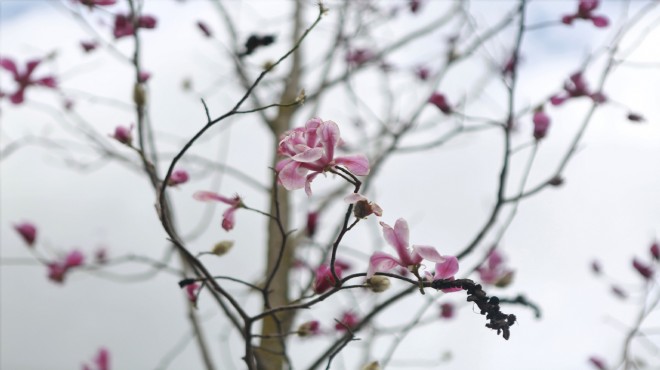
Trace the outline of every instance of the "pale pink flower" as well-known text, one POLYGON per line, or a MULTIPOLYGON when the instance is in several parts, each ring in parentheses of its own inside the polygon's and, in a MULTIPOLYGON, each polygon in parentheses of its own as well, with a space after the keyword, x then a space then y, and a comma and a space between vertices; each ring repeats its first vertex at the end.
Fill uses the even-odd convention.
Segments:
POLYGON ((288 131, 278 145, 278 153, 287 157, 276 164, 276 169, 278 176, 278 181, 288 190, 304 188, 308 196, 311 196, 311 183, 317 175, 333 169, 336 166, 342 166, 355 175, 364 176, 369 173, 369 163, 367 157, 361 154, 335 157, 335 150, 341 141, 339 129, 336 123, 332 121, 324 121, 319 118, 312 118, 304 126, 288 131))
POLYGON ((205 191, 198 191, 193 195, 194 199, 201 201, 218 201, 230 205, 230 207, 223 213, 222 228, 227 231, 229 231, 234 228, 235 222, 234 214, 237 209, 241 208, 243 205, 241 198, 237 195, 232 198, 228 198, 213 192, 205 191))
POLYGON ((21 237, 29 246, 33 246, 36 239, 37 231, 36 226, 29 222, 24 222, 19 224, 14 225, 14 229, 18 232, 21 237))
MULTIPOLYGON (((379 222, 383 229, 383 235, 385 239, 397 252, 398 258, 392 256, 386 253, 378 251, 371 256, 367 273, 367 279, 372 277, 377 272, 385 272, 393 269, 399 265, 410 270, 418 268, 422 261, 425 260, 441 264, 447 261, 447 257, 440 255, 434 247, 414 245, 410 249, 409 244, 409 230, 407 222, 402 217, 396 221, 394 228, 393 228, 383 222, 379 222)), ((442 265, 440 274, 444 275, 446 271, 451 271, 452 265, 442 265)))
POLYGON ((344 198, 345 203, 354 204, 353 212, 356 218, 365 218, 370 215, 374 214, 379 217, 381 217, 383 212, 382 208, 377 204, 373 202, 370 202, 367 198, 360 194, 356 193, 352 193, 344 198))
POLYGON ((168 180, 168 186, 177 186, 181 184, 186 183, 189 179, 189 175, 186 171, 182 169, 178 169, 173 171, 169 179, 168 180))
POLYGON ((575 14, 564 15, 562 18, 562 23, 569 25, 571 25, 575 19, 591 20, 595 27, 601 28, 609 26, 609 21, 607 17, 600 15, 594 15, 593 13, 599 5, 599 0, 580 0, 578 5, 578 9, 575 14))
POLYGON ((57 85, 55 77, 50 76, 34 79, 32 75, 34 71, 41 62, 43 60, 37 59, 28 61, 24 71, 20 71, 13 60, 8 58, 0 58, 0 66, 11 73, 15 82, 18 85, 16 91, 8 97, 13 104, 21 104, 24 100, 25 90, 31 86, 42 86, 55 89, 57 85))
POLYGON ((138 81, 141 83, 145 83, 150 79, 151 75, 151 73, 146 71, 141 71, 139 72, 138 81))

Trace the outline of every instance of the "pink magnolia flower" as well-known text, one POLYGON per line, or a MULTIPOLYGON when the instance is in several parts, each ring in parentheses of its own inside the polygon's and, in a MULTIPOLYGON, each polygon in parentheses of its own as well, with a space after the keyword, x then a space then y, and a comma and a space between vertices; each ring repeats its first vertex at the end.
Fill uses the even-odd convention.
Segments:
POLYGON ((636 258, 634 258, 632 264, 633 266, 637 271, 644 279, 649 280, 653 277, 654 273, 654 271, 652 267, 651 266, 640 261, 636 258))
POLYGON ((359 319, 357 315, 352 312, 348 311, 343 314, 341 320, 335 324, 335 330, 340 331, 353 330, 359 323, 359 319))
MULTIPOLYGON (((117 39, 128 36, 133 35, 135 31, 133 22, 130 15, 120 14, 116 14, 114 22, 113 33, 115 39, 117 39)), ((156 18, 152 16, 147 15, 145 16, 139 16, 137 24, 138 28, 142 28, 151 29, 155 28, 157 22, 156 18)))
POLYGON ((173 171, 169 179, 168 180, 168 186, 177 186, 181 184, 186 183, 189 179, 189 175, 186 170, 179 169, 173 171))
POLYGON ((600 92, 591 92, 584 80, 581 70, 580 72, 573 73, 565 83, 563 88, 566 94, 558 94, 550 98, 551 104, 557 106, 562 104, 567 100, 574 98, 586 96, 590 98, 597 103, 602 103, 606 101, 606 98, 604 94, 600 92))
POLYGON ((550 123, 550 119, 543 109, 543 107, 539 107, 534 113, 533 118, 534 129, 533 136, 537 141, 542 139, 546 136, 550 123))
POLYGON ((19 224, 14 225, 14 229, 18 232, 21 237, 29 246, 33 246, 36 239, 37 231, 36 226, 33 224, 28 222, 24 222, 19 224))
POLYGON ((86 53, 89 53, 96 49, 99 45, 98 41, 94 40, 90 41, 81 41, 80 44, 83 49, 86 53))
POLYGON ((311 183, 317 175, 333 169, 336 166, 342 166, 355 175, 364 176, 369 173, 369 161, 363 154, 335 157, 335 150, 341 141, 339 129, 336 123, 332 121, 324 121, 319 118, 313 118, 306 122, 305 127, 301 127, 288 131, 281 140, 278 147, 278 154, 288 157, 277 163, 278 181, 288 190, 304 188, 307 195, 311 196, 311 183))
POLYGON ((237 195, 232 198, 228 198, 213 192, 205 191, 198 191, 193 195, 194 199, 201 201, 218 201, 230 205, 230 207, 223 213, 222 228, 227 231, 229 231, 234 228, 235 223, 234 214, 238 208, 244 207, 241 198, 237 195))
POLYGON ((455 313, 455 308, 453 304, 451 303, 444 303, 440 305, 440 317, 446 319, 450 319, 454 317, 455 313))
POLYGON ((81 252, 77 250, 73 250, 67 254, 64 258, 58 261, 54 261, 47 263, 48 273, 48 278, 54 282, 59 283, 63 283, 66 275, 71 268, 77 267, 82 265, 84 261, 84 256, 81 252))
POLYGON ((438 92, 434 92, 428 100, 428 102, 434 105, 444 113, 447 114, 451 114, 453 110, 449 103, 444 95, 438 92))
POLYGON ((356 218, 365 218, 372 214, 374 214, 379 217, 381 217, 383 212, 382 208, 377 204, 373 202, 370 202, 367 198, 360 194, 356 193, 352 193, 344 198, 345 203, 354 204, 353 212, 356 218))
MULTIPOLYGON (((326 263, 319 266, 315 271, 315 277, 313 285, 313 289, 316 294, 321 294, 329 290, 335 286, 335 280, 332 274, 330 266, 326 263)), ((339 264, 335 263, 335 270, 337 277, 341 279, 342 275, 342 269, 339 264)))
POLYGON ((364 48, 358 48, 349 51, 346 56, 346 62, 351 66, 359 66, 374 59, 376 56, 371 50, 364 48))
POLYGON ((99 370, 110 370, 110 358, 109 351, 105 348, 101 347, 98 352, 94 359, 94 363, 95 367, 92 367, 87 364, 83 364, 83 370, 90 370, 94 369, 99 370))
POLYGON ((132 143, 133 137, 131 132, 134 126, 132 123, 129 127, 121 126, 117 126, 115 129, 114 134, 110 136, 122 144, 124 144, 130 146, 132 143))
POLYGON ((599 28, 607 27, 609 25, 609 21, 607 17, 600 15, 594 15, 593 13, 599 5, 599 0, 580 0, 578 5, 578 9, 575 14, 564 15, 562 18, 562 23, 569 25, 571 25, 575 19, 591 20, 594 25, 599 28))
POLYGON ((15 92, 10 95, 10 101, 14 104, 21 104, 24 100, 25 90, 31 86, 42 86, 55 89, 58 85, 54 76, 48 76, 36 79, 32 78, 32 75, 34 71, 41 62, 41 60, 39 59, 28 61, 24 71, 19 71, 19 70, 14 61, 8 58, 0 58, 0 66, 11 73, 15 82, 16 82, 18 86, 15 92))
POLYGON ((504 258, 497 249, 493 249, 488 256, 485 264, 476 269, 480 276, 480 280, 484 283, 499 286, 507 286, 513 276, 513 271, 507 268, 504 263, 504 258))
POLYGON ((212 37, 212 33, 210 29, 206 23, 200 20, 196 23, 198 28, 199 28, 204 35, 208 38, 212 37))
MULTIPOLYGON (((402 218, 396 221, 394 228, 393 228, 383 222, 379 222, 383 229, 383 235, 385 239, 397 252, 398 258, 392 256, 386 253, 378 251, 373 254, 370 258, 367 274, 367 279, 371 278, 377 272, 385 272, 393 269, 399 265, 410 270, 416 270, 424 259, 439 264, 446 262, 448 258, 439 254, 435 247, 414 245, 409 249, 409 230, 407 222, 402 218)), ((444 276, 446 272, 451 271, 451 263, 441 266, 440 275, 444 276)), ((456 269, 458 265, 456 262, 456 269)))

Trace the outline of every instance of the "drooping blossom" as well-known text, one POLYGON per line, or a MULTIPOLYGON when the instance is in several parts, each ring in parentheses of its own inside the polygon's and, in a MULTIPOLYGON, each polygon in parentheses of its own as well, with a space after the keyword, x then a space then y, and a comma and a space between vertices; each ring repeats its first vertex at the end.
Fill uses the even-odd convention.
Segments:
POLYGON ((23 103, 26 89, 31 86, 42 86, 54 89, 57 87, 57 82, 54 76, 49 76, 38 78, 33 78, 32 75, 34 71, 41 62, 43 60, 37 59, 31 60, 27 62, 24 70, 20 72, 14 60, 7 58, 0 58, 0 67, 10 72, 17 85, 15 92, 10 94, 9 98, 12 103, 17 105, 23 103))
POLYGON ((593 365, 596 369, 601 370, 607 370, 607 366, 602 358, 595 356, 591 356, 589 359, 589 363, 593 365))
POLYGON ((358 315, 352 312, 348 311, 343 314, 341 320, 335 324, 335 330, 340 331, 353 330, 359 323, 358 315))
POLYGON ((533 121, 534 127, 533 136, 537 141, 542 139, 546 136, 548 129, 550 125, 550 119, 543 109, 543 107, 539 107, 539 108, 535 110, 532 121, 533 121))
POLYGON ((197 21, 196 25, 207 38, 208 38, 212 37, 212 33, 210 29, 206 23, 200 20, 201 21, 197 21))
POLYGON ((85 53, 89 53, 95 50, 99 45, 98 41, 94 40, 90 40, 92 41, 81 41, 80 44, 85 53))
POLYGON ((173 171, 169 179, 168 180, 168 186, 177 186, 187 182, 189 180, 189 176, 188 172, 182 169, 178 169, 173 171))
POLYGON ((600 92, 594 92, 590 91, 581 71, 573 73, 565 83, 563 87, 565 94, 558 94, 551 97, 550 100, 551 104, 557 106, 562 104, 569 99, 581 97, 588 97, 596 103, 602 103, 606 101, 606 98, 604 94, 600 92))
POLYGON ((71 268, 77 267, 82 265, 84 261, 84 256, 81 252, 77 250, 73 250, 66 255, 58 261, 52 261, 47 263, 48 273, 48 278, 54 282, 59 283, 63 283, 67 273, 68 273, 71 268))
POLYGON ((455 313, 455 308, 453 304, 448 302, 440 305, 440 317, 446 319, 450 319, 454 317, 455 313))
POLYGON ((285 133, 278 146, 278 154, 288 157, 277 163, 276 168, 278 175, 278 182, 288 190, 304 188, 307 195, 311 196, 311 183, 317 175, 332 170, 337 166, 343 166, 351 173, 358 176, 366 176, 369 172, 369 163, 367 157, 361 154, 335 157, 335 151, 341 141, 339 128, 334 121, 324 121, 319 118, 313 118, 306 122, 305 127, 296 128, 285 133))
POLYGON ((237 209, 241 208, 243 205, 241 198, 237 195, 232 198, 228 198, 213 192, 205 191, 198 191, 193 195, 194 199, 201 201, 218 201, 230 205, 230 207, 223 213, 222 228, 227 231, 229 231, 233 228, 235 224, 235 220, 234 215, 237 209))
MULTIPOLYGON (((129 15, 121 14, 116 14, 115 17, 113 29, 113 34, 116 40, 117 39, 128 36, 133 35, 135 31, 133 21, 129 15)), ((156 27, 157 21, 155 17, 148 15, 143 16, 139 16, 137 22, 137 27, 139 28, 152 29, 156 27)))
POLYGON ((415 245, 409 248, 409 230, 407 222, 402 217, 395 222, 394 228, 382 222, 380 224, 383 230, 383 235, 388 244, 395 248, 398 258, 380 251, 374 252, 370 258, 367 274, 367 279, 371 278, 377 272, 386 272, 400 266, 412 271, 416 271, 420 266, 422 261, 426 260, 440 264, 444 263, 448 258, 439 254, 435 247, 415 245))
POLYGON ((200 289, 200 285, 196 283, 192 283, 185 286, 185 290, 186 296, 190 302, 194 305, 196 305, 198 296, 198 293, 200 289))
POLYGON ((609 21, 607 17, 601 15, 597 15, 593 14, 595 10, 599 5, 599 0, 579 0, 578 9, 575 13, 562 16, 562 23, 569 25, 572 25, 573 21, 577 19, 590 20, 596 27, 601 28, 607 27, 609 25, 609 21))
POLYGON ((89 364, 84 364, 82 370, 110 370, 110 355, 107 349, 102 347, 98 351, 97 355, 93 359, 94 367, 87 365, 89 364))
POLYGON ((644 279, 649 280, 653 277, 654 273, 653 267, 641 261, 636 258, 634 258, 632 264, 633 266, 637 271, 644 279))
POLYGON ((26 242, 29 247, 33 246, 36 239, 37 231, 36 226, 29 222, 25 222, 18 224, 14 225, 14 229, 18 232, 22 239, 26 242))
MULTIPOLYGON (((327 291, 335 286, 335 280, 330 267, 327 263, 323 263, 315 271, 315 276, 313 286, 314 293, 321 294, 327 291)), ((335 263, 335 272, 337 277, 341 279, 343 269, 338 265, 340 264, 335 263)))
POLYGON ((453 110, 451 106, 444 95, 438 92, 435 92, 429 97, 428 102, 434 105, 439 109, 445 114, 451 114, 453 110))
POLYGON ((133 138, 132 134, 132 130, 134 126, 135 125, 130 125, 129 127, 123 126, 117 126, 115 129, 114 134, 110 136, 122 144, 124 144, 130 146, 132 143, 133 138))
POLYGON ((302 337, 305 337, 312 336, 320 334, 320 325, 319 321, 315 320, 314 320, 303 323, 299 326, 297 330, 297 334, 302 337))
POLYGON ((310 238, 313 238, 316 232, 318 224, 319 212, 309 212, 307 215, 307 219, 305 231, 307 236, 310 238))
POLYGON ((485 264, 476 269, 480 276, 480 279, 483 283, 503 287, 509 284, 513 277, 513 271, 505 266, 504 259, 498 250, 494 249, 488 256, 485 264))
MULTIPOLYGON (((445 261, 435 264, 435 273, 433 277, 433 281, 442 280, 455 280, 455 274, 459 271, 459 266, 458 259, 453 256, 446 256, 445 261)), ((463 289, 459 287, 455 287, 453 288, 447 288, 441 290, 445 293, 457 292, 463 289)))
POLYGON ((379 217, 381 217, 383 212, 382 208, 377 204, 373 202, 370 202, 367 198, 360 194, 356 193, 352 193, 344 198, 345 203, 354 204, 353 214, 356 218, 363 219, 367 217, 372 214, 374 214, 379 217))
POLYGON ((346 62, 351 66, 356 67, 361 65, 374 59, 375 59, 376 55, 370 50, 366 48, 359 48, 353 49, 348 51, 345 58, 346 62))

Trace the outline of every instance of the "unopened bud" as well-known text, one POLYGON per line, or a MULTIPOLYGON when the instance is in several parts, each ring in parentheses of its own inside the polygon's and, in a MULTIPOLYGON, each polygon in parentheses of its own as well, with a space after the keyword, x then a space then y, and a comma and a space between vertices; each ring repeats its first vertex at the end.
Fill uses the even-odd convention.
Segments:
POLYGON ((362 367, 362 370, 380 370, 382 369, 379 364, 378 361, 374 361, 370 363, 369 363, 362 367))
POLYGON ((559 176, 556 176, 554 177, 548 181, 548 185, 549 184, 553 186, 560 186, 564 183, 564 179, 563 178, 559 176))
POLYGON ((235 242, 228 240, 224 240, 226 241, 217 242, 219 243, 215 244, 211 251, 214 255, 221 256, 225 254, 233 247, 234 243, 235 242))
POLYGON ((376 293, 380 293, 385 291, 390 288, 391 283, 389 278, 385 276, 376 275, 367 280, 367 284, 370 290, 376 293))
POLYGON ((504 274, 496 281, 494 285, 497 287, 502 288, 506 287, 512 283, 514 275, 514 271, 508 271, 508 272, 504 274))
POLYGON ((133 93, 133 100, 137 106, 143 106, 146 102, 146 94, 144 88, 140 83, 136 83, 134 86, 133 93))
POLYGON ((318 321, 314 320, 312 321, 306 322, 300 325, 297 330, 297 334, 302 337, 311 336, 319 333, 319 331, 320 325, 318 321))

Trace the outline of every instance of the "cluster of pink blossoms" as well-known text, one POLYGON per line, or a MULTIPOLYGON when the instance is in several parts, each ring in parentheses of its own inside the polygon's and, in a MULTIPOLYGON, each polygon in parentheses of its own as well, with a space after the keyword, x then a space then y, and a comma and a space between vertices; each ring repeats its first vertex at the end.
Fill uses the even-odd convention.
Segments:
POLYGON ((335 157, 336 148, 341 143, 340 132, 336 123, 332 121, 324 121, 319 118, 313 118, 306 122, 305 127, 296 128, 285 133, 278 146, 278 154, 288 157, 277 163, 276 168, 279 183, 289 190, 304 188, 308 196, 311 196, 311 183, 318 174, 334 170, 335 166, 342 166, 356 176, 366 176, 369 172, 369 162, 366 156, 360 154, 345 156, 335 157))
POLYGON ((602 103, 606 101, 606 98, 604 94, 600 92, 594 92, 589 89, 581 71, 573 73, 566 82, 563 88, 566 94, 557 94, 550 98, 551 105, 557 106, 562 104, 569 99, 581 97, 589 97, 596 103, 602 103))
MULTIPOLYGON (((33 78, 32 75, 35 70, 42 60, 40 59, 31 60, 27 62, 24 70, 20 71, 16 64, 12 59, 6 58, 0 58, 0 67, 10 72, 17 85, 15 92, 9 94, 9 99, 12 103, 17 105, 23 103, 26 89, 31 86, 41 86, 54 89, 57 88, 57 82, 54 76, 47 76, 39 78, 33 78)), ((6 93, 0 90, 0 98, 5 97, 6 93)))

